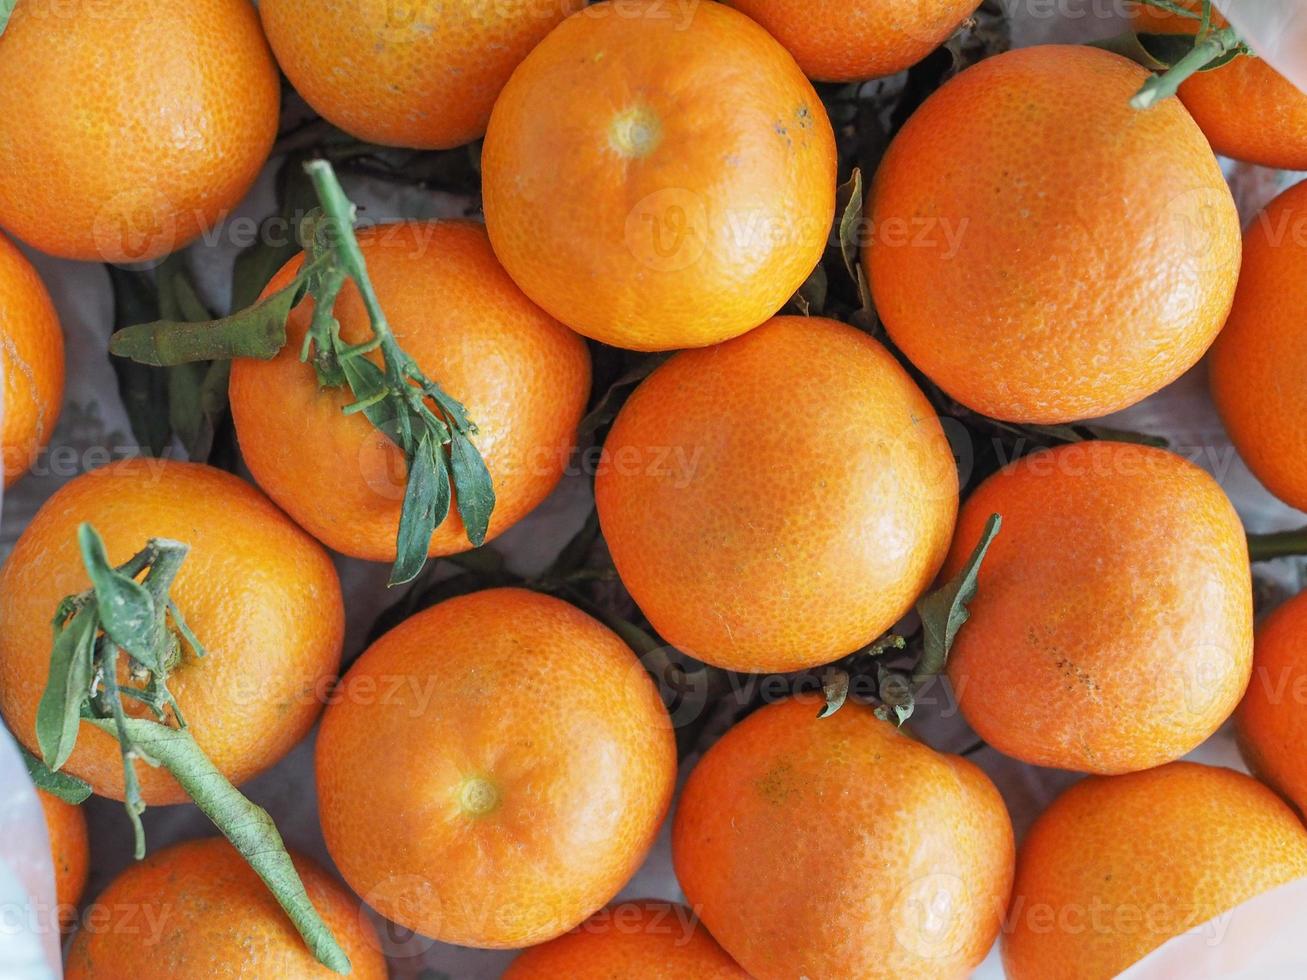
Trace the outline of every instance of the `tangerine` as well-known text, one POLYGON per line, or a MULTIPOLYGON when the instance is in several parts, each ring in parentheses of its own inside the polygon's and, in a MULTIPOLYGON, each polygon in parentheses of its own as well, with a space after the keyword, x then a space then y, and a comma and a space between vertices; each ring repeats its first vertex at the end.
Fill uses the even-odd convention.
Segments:
POLYGON ((603 625, 561 600, 520 589, 495 589, 447 600, 406 620, 375 642, 349 670, 324 717, 315 751, 320 817, 327 846, 345 878, 370 906, 394 922, 440 941, 485 948, 514 948, 545 942, 575 927, 611 899, 641 864, 667 811, 676 776, 676 750, 669 718, 649 677, 628 647, 603 625))
POLYGON ((812 272, 827 244, 835 207, 836 152, 831 124, 815 91, 786 51, 751 19, 718 3, 693 3, 678 13, 661 0, 621 0, 597 4, 563 22, 526 58, 505 87, 491 116, 482 157, 484 206, 488 230, 498 258, 523 291, 555 317, 587 336, 616 346, 648 351, 704 346, 744 333, 776 313, 812 272))
POLYGON ((1098 48, 1048 45, 1009 51, 966 69, 930 96, 895 137, 875 177, 868 205, 870 228, 864 259, 876 307, 892 340, 917 367, 960 403, 987 416, 1022 423, 1060 423, 1100 416, 1132 405, 1177 378, 1201 358, 1226 320, 1240 267, 1239 220, 1229 188, 1201 131, 1178 101, 1170 98, 1141 113, 1128 103, 1150 74, 1126 59, 1098 48))
POLYGON ((568 15, 583 7, 587 0, 496 0, 490 9, 484 0, 462 0, 397 4, 394 0, 266 0, 258 5, 263 25, 280 66, 296 89, 319 114, 352 135, 371 143, 425 149, 445 149, 483 137, 493 104, 515 68, 539 41, 568 15))
POLYGON ((904 615, 933 579, 947 551, 956 515, 958 476, 948 441, 930 403, 891 354, 868 335, 833 320, 781 317, 715 348, 678 353, 646 379, 623 407, 606 441, 594 485, 601 526, 621 579, 657 631, 669 642, 717 666, 744 671, 791 671, 830 662, 875 639, 904 615))
MULTIPOLYGON (((493 538, 526 515, 552 491, 563 475, 589 393, 590 361, 584 342, 529 301, 497 263, 482 226, 464 221, 410 222, 368 228, 357 235, 370 277, 398 341, 426 375, 464 405, 479 431, 471 437, 490 471, 497 499, 486 539, 493 538)), ((406 480, 406 461, 398 446, 363 415, 341 412, 354 398, 347 389, 322 389, 313 367, 298 356, 314 305, 309 300, 294 308, 287 325, 288 343, 269 361, 241 359, 233 363, 229 393, 242 455, 257 483, 303 527, 332 549, 357 558, 393 562, 406 480)), ((356 286, 350 281, 336 300, 334 311, 344 341, 359 343, 372 337, 371 324, 356 286)), ((432 536, 429 555, 448 555, 472 547, 454 507, 432 536)), ((290 261, 268 285, 265 296, 287 285, 302 267, 303 256, 290 261)))
POLYGON ((63 258, 119 263, 152 260, 183 246, 211 228, 246 195, 268 157, 277 133, 280 93, 278 73, 252 4, 245 0, 128 0, 107 4, 94 0, 26 0, 17 6, 0 41, 0 225, 36 248, 63 258))
POLYGON ((79 904, 86 886, 89 869, 89 848, 86 816, 80 806, 70 804, 47 792, 37 789, 37 796, 41 805, 50 845, 54 874, 56 899, 60 921, 64 928, 68 928, 76 918, 76 908, 79 904))
MULTIPOLYGON (((246 481, 206 465, 140 458, 117 462, 73 479, 48 499, 24 530, 0 572, 0 712, 17 739, 39 755, 34 722, 49 672, 52 642, 50 623, 59 602, 91 585, 79 552, 77 528, 84 521, 96 527, 112 564, 124 563, 154 538, 172 538, 191 546, 169 593, 207 654, 201 659, 188 650, 167 680, 199 746, 232 783, 241 783, 273 765, 307 733, 322 707, 320 692, 339 666, 344 624, 342 596, 336 572, 324 550, 246 481)), ((90 783, 95 793, 122 800, 124 773, 117 739, 89 724, 83 724, 65 770, 90 783)), ((136 764, 144 801, 149 805, 183 802, 189 797, 165 769, 136 764)), ((145 705, 123 701, 130 716, 153 717, 145 705)))
POLYGON ((1256 895, 1307 875, 1307 832, 1289 808, 1257 781, 1231 770, 1180 762, 1126 775, 1087 778, 1062 794, 1036 821, 1019 850, 1009 923, 1002 942, 1003 962, 1010 980, 1108 980, 1171 938, 1194 929, 1256 895))
MULTIPOLYGON (((316 960, 265 884, 226 839, 212 838, 180 842, 154 853, 123 871, 96 899, 97 927, 78 930, 67 953, 65 977, 69 980, 119 980, 140 975, 146 962, 152 974, 176 980, 210 980, 217 977, 256 977, 283 980, 324 980, 338 975, 316 960)), ((388 974, 379 938, 354 898, 324 870, 302 855, 290 854, 310 900, 351 961, 353 980, 385 980, 388 974)))
POLYGON ((1197 747, 1229 717, 1249 682, 1252 657, 1252 590, 1247 544, 1239 517, 1219 485, 1203 470, 1174 454, 1145 446, 1104 441, 1071 444, 1026 456, 989 477, 965 502, 943 575, 955 575, 970 557, 991 514, 1002 515, 1003 524, 980 569, 970 620, 958 635, 947 668, 963 715, 982 738, 1001 751, 1031 764, 1104 774, 1146 769, 1175 759, 1197 747))
POLYGON ((51 436, 60 412, 64 385, 64 347, 59 321, 51 299, 34 268, 11 242, 0 233, 0 383, 0 470, 5 488, 11 485, 32 466, 51 436))
POLYGON ((818 718, 820 698, 800 697, 764 707, 735 726, 703 756, 686 783, 673 826, 673 857, 677 875, 691 904, 726 951, 757 980, 805 977, 889 980, 904 977, 964 977, 982 961, 999 932, 1013 877, 1013 828, 1000 794, 981 771, 963 758, 936 753, 859 704, 849 703, 830 718, 818 718))

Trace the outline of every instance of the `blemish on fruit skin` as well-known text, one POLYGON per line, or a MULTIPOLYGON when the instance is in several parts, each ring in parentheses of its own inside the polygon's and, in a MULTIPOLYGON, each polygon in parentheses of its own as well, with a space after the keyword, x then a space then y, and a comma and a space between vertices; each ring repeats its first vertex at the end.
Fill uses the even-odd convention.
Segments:
POLYGON ((778 804, 784 801, 790 794, 792 783, 792 766, 787 762, 780 762, 761 777, 757 783, 757 791, 761 797, 771 803, 778 804))

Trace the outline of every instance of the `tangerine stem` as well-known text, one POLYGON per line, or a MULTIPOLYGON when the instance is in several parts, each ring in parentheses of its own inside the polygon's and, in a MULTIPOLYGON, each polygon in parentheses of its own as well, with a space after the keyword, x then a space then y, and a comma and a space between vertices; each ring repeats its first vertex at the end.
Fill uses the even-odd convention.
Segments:
POLYGON ((1266 561, 1284 557, 1307 556, 1307 527, 1293 530, 1261 534, 1248 534, 1249 558, 1254 562, 1266 561))
POLYGON ((1144 110, 1175 94, 1183 82, 1215 61, 1225 55, 1243 48, 1242 40, 1234 29, 1226 27, 1210 33, 1194 45, 1193 49, 1165 72, 1149 79, 1131 100, 1130 104, 1134 109, 1144 110))

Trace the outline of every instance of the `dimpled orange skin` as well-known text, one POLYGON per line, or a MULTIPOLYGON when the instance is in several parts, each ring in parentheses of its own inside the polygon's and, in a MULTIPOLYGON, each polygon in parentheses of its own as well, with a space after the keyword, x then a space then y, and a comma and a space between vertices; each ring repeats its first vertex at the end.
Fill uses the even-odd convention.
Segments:
MULTIPOLYGON (((1307 96, 1266 62, 1258 57, 1240 57, 1215 70, 1196 73, 1186 80, 1179 89, 1179 97, 1207 136, 1214 150, 1222 155, 1276 169, 1307 170, 1307 96)), ((1134 10, 1140 31, 1194 33, 1199 21, 1179 17, 1166 11, 1135 5, 1134 10)), ((1213 8, 1215 25, 1226 26, 1228 22, 1213 8)), ((1179 0, 1181 4, 1196 8, 1196 3, 1179 0)))
POLYGON ((250 0, 126 0, 111 4, 88 0, 23 0, 0 40, 0 225, 32 245, 62 258, 131 263, 156 258, 183 246, 211 228, 245 196, 266 161, 277 133, 280 93, 278 73, 250 0))
POLYGON ((38 789, 37 796, 41 805, 51 848, 56 896, 61 921, 66 929, 76 917, 76 906, 80 903, 87 881, 89 866, 89 852, 87 822, 83 811, 80 806, 70 804, 49 793, 38 789))
POLYGON ((628 980, 749 980, 748 975, 721 948, 687 907, 659 901, 626 902, 600 912, 576 929, 548 943, 527 950, 514 960, 503 976, 503 980, 628 980))
POLYGON ((991 417, 1025 423, 1060 423, 1100 416, 1127 407, 1163 387, 1196 363, 1214 340, 1229 310, 1240 265, 1239 219, 1231 195, 1205 137, 1174 98, 1141 113, 1128 104, 1149 73, 1121 57, 1096 48, 1050 45, 1012 51, 983 61, 947 82, 918 109, 893 142, 876 175, 869 202, 869 240, 864 256, 875 303, 891 338, 912 362, 960 403, 991 417))
POLYGON ((1302 753, 1302 746, 1307 738, 1307 593, 1300 593, 1273 612, 1257 629, 1252 680, 1235 716, 1240 747, 1250 769, 1260 778, 1283 795, 1302 813, 1307 812, 1307 762, 1302 753))
MULTIPOLYGON (((471 437, 487 463, 497 495, 487 539, 509 528, 543 500, 562 477, 589 393, 590 361, 584 341, 529 302, 497 263, 481 225, 460 220, 385 225, 360 232, 359 241, 371 278, 399 344, 432 380, 463 404, 480 431, 471 437)), ((353 397, 346 389, 321 390, 312 367, 298 358, 314 304, 305 301, 289 317, 287 346, 272 361, 238 360, 233 365, 229 396, 243 457, 258 484, 303 527, 336 552, 376 561, 393 561, 406 477, 404 454, 363 415, 341 413, 353 397)), ((362 342, 373 333, 357 289, 351 282, 336 301, 335 313, 347 342, 362 342)), ((429 555, 454 554, 471 548, 455 506, 433 535, 429 555)), ((269 293, 287 284, 302 266, 302 256, 289 263, 268 286, 269 293)))
POLYGON ((0 233, 0 383, 0 470, 5 488, 14 484, 33 464, 55 428, 60 411, 64 386, 64 345, 58 317, 48 293, 34 268, 11 242, 0 233))
POLYGON ((717 666, 743 671, 791 671, 830 662, 873 640, 903 615, 932 581, 948 549, 957 509, 957 472, 946 437, 927 399, 885 347, 850 326, 819 318, 779 317, 756 330, 712 349, 679 353, 652 374, 623 407, 606 442, 594 485, 601 526, 621 579, 659 633, 669 642, 717 666))
POLYGON ((1135 774, 1085 779, 1061 795, 1035 822, 1020 849, 1009 917, 1002 944, 1003 961, 1009 980, 1109 980, 1174 936, 1198 927, 1261 893, 1307 875, 1307 832, 1291 810, 1256 780, 1232 770, 1179 762, 1135 774))
POLYGON ((980 6, 976 0, 822 0, 729 0, 730 4, 756 20, 785 46, 808 76, 821 81, 850 82, 893 74, 915 65, 943 43, 980 6))
POLYGON ((542 307, 584 335, 623 348, 654 350, 706 346, 750 330, 778 311, 812 271, 826 247, 835 208, 836 156, 833 131, 821 101, 790 55, 751 19, 718 3, 699 3, 682 10, 659 0, 596 4, 564 22, 526 58, 505 88, 492 114, 482 156, 484 210, 494 249, 513 279, 542 307))
MULTIPOLYGON (((345 619, 337 574, 325 552, 252 486, 230 474, 199 464, 140 458, 111 464, 76 478, 49 498, 23 532, 0 573, 0 709, 11 732, 36 754, 35 713, 47 680, 51 650, 51 619, 60 600, 90 587, 77 544, 77 525, 89 521, 102 536, 111 564, 125 563, 152 538, 171 538, 191 545, 169 594, 208 653, 199 659, 187 651, 168 679, 197 743, 230 781, 239 784, 271 766, 308 732, 321 708, 321 689, 339 667, 345 619)), ((65 770, 90 783, 96 794, 122 799, 124 770, 116 739, 85 723, 65 770)), ((144 800, 150 807, 189 799, 166 770, 136 763, 144 800)), ((153 717, 143 705, 124 702, 128 715, 153 717)))
POLYGON ((1027 456, 986 480, 963 505, 953 547, 941 575, 954 576, 972 554, 989 515, 1001 514, 1003 524, 982 565, 968 623, 958 634, 947 669, 963 715, 982 738, 1001 751, 1032 764, 1103 774, 1133 771, 1172 761, 1198 746, 1229 717, 1249 682, 1252 657, 1252 589, 1246 542, 1239 518, 1219 485, 1204 471, 1168 451, 1120 443, 1086 441, 1027 456))
POLYGON ((828 719, 817 718, 820 698, 804 697, 764 707, 729 731, 697 764, 683 790, 672 833, 675 871, 691 905, 723 948, 757 980, 807 977, 888 980, 904 977, 964 978, 982 961, 998 933, 1013 877, 1013 829, 1002 798, 983 772, 962 758, 938 753, 876 717, 869 707, 850 702, 828 719))
MULTIPOLYGON (((125 980, 143 973, 179 980, 233 980, 250 977, 307 980, 339 976, 315 959, 268 889, 225 838, 208 838, 171 845, 126 868, 97 898, 99 928, 83 928, 76 933, 66 958, 66 980, 125 980)), ((310 900, 351 962, 352 980, 384 980, 388 976, 380 939, 355 899, 324 870, 306 857, 291 853, 310 900)))
POLYGON ((1227 326, 1215 344, 1209 361, 1211 394, 1230 438, 1249 468, 1272 493, 1299 509, 1307 508, 1307 395, 1296 381, 1307 368, 1307 316, 1303 312, 1307 299, 1307 184, 1299 183, 1280 194, 1251 222, 1245 234, 1244 259, 1238 290, 1227 326))
POLYGON ((496 589, 447 600, 412 617, 376 641, 350 669, 323 720, 315 752, 319 808, 325 840, 338 868, 363 900, 387 918, 433 939, 480 948, 515 948, 549 941, 579 924, 614 896, 641 864, 665 815, 675 783, 677 760, 670 720, 648 675, 627 646, 613 632, 561 600, 519 589, 496 589))
POLYGON ((446 0, 442 2, 397 3, 393 0, 264 0, 259 6, 264 28, 280 65, 297 90, 316 111, 347 132, 370 143, 426 149, 443 149, 469 142, 484 135, 493 104, 515 67, 555 25, 585 5, 585 0, 446 0))

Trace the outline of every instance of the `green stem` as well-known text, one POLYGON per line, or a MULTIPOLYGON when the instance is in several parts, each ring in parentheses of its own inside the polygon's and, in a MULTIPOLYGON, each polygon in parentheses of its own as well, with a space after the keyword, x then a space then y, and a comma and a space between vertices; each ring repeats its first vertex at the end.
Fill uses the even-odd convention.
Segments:
MULTIPOLYGON (((337 973, 349 974, 351 963, 310 900, 271 816, 262 808, 245 798, 210 761, 189 733, 142 719, 127 719, 122 723, 127 741, 141 749, 167 769, 198 806, 220 830, 266 884, 319 961, 337 973)), ((109 734, 116 734, 115 721, 108 719, 86 719, 109 734)))
POLYGON ((1175 94, 1183 82, 1219 58, 1240 48, 1243 42, 1237 33, 1230 27, 1212 32, 1194 45, 1193 49, 1164 73, 1150 78, 1131 100, 1131 106, 1136 109, 1146 109, 1175 94))
POLYGON ((1141 5, 1149 6, 1189 19, 1201 20, 1203 15, 1181 5, 1173 0, 1134 0, 1141 5))
POLYGON ((1254 562, 1265 561, 1283 557, 1302 556, 1307 555, 1307 527, 1294 530, 1261 534, 1248 534, 1249 558, 1254 562))

